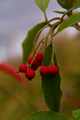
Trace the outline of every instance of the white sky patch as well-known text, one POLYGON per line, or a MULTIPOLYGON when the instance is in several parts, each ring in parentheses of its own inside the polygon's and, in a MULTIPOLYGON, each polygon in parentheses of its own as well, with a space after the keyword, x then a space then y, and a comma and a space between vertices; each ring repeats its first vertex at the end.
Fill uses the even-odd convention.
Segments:
POLYGON ((8 51, 8 56, 12 57, 21 56, 22 56, 22 42, 24 39, 24 32, 23 34, 17 35, 16 38, 13 39, 15 39, 12 43, 9 50, 8 51))

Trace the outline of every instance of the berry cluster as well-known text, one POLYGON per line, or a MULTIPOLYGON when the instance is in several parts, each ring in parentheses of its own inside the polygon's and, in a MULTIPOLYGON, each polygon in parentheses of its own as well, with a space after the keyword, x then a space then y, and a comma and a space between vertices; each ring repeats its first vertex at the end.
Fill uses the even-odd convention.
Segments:
POLYGON ((21 64, 19 68, 19 72, 25 73, 25 76, 30 80, 34 78, 35 74, 35 70, 37 70, 37 69, 41 64, 43 60, 43 53, 39 52, 38 52, 34 58, 31 56, 28 58, 28 65, 26 64, 21 64))
POLYGON ((28 60, 28 63, 31 64, 31 68, 34 70, 36 70, 41 64, 43 60, 43 53, 39 52, 38 52, 35 57, 35 59, 32 59, 34 58, 30 56, 28 60))
POLYGON ((58 72, 58 67, 55 65, 45 66, 43 64, 40 68, 40 72, 41 76, 49 75, 53 76, 57 74, 58 72))
POLYGON ((56 65, 44 66, 46 65, 41 65, 44 57, 43 53, 39 52, 38 52, 34 58, 31 56, 28 58, 28 64, 21 64, 19 68, 19 72, 25 73, 25 76, 30 80, 34 78, 35 76, 35 69, 36 71, 39 66, 40 66, 40 73, 42 77, 47 75, 52 76, 52 77, 58 73, 58 67, 56 65))

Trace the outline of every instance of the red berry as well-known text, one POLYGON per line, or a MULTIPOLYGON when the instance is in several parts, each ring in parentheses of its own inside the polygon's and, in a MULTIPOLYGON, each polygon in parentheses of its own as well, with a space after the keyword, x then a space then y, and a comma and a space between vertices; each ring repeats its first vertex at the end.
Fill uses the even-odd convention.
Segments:
POLYGON ((20 64, 19 68, 19 72, 26 72, 27 68, 27 65, 25 64, 20 64))
POLYGON ((49 70, 47 66, 42 65, 40 68, 40 71, 41 75, 45 75, 49 73, 49 70))
POLYGON ((31 68, 34 70, 35 70, 40 66, 43 59, 43 54, 40 52, 36 54, 35 59, 30 56, 28 59, 28 63, 31 64, 31 68))
POLYGON ((26 77, 30 80, 34 78, 35 74, 35 71, 29 67, 27 67, 27 71, 25 73, 26 77))
POLYGON ((42 52, 38 52, 36 56, 36 60, 41 63, 43 59, 43 57, 44 57, 42 52))
POLYGON ((31 57, 29 57, 28 60, 28 64, 32 64, 31 65, 33 64, 36 65, 37 64, 37 60, 31 57))
POLYGON ((18 80, 20 82, 24 82, 24 81, 17 71, 15 67, 9 64, 5 63, 0 63, 0 71, 2 71, 10 75, 15 78, 17 79, 15 80, 18 80))
POLYGON ((37 64, 38 64, 35 58, 33 61, 32 57, 29 57, 28 62, 31 66, 32 69, 35 70, 38 68, 37 64))
POLYGON ((33 70, 37 70, 37 69, 39 66, 38 62, 37 64, 32 64, 31 67, 33 70))
POLYGON ((52 65, 48 67, 49 71, 49 73, 54 75, 58 73, 58 67, 56 65, 52 65))
POLYGON ((32 64, 33 57, 32 59, 31 55, 28 59, 28 64, 32 64))

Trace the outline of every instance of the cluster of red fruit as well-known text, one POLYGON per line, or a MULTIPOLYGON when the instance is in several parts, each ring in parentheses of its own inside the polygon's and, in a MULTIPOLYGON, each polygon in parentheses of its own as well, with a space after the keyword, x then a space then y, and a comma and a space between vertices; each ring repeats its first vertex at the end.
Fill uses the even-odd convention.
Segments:
POLYGON ((34 55, 33 58, 31 55, 28 59, 28 64, 21 64, 19 68, 19 72, 21 72, 25 73, 25 76, 30 80, 34 78, 35 74, 35 70, 37 70, 37 69, 41 64, 43 60, 43 53, 42 52, 38 52, 35 57, 34 55))
POLYGON ((40 68, 40 72, 42 76, 48 75, 52 75, 53 76, 57 74, 58 72, 58 67, 55 65, 46 66, 42 65, 40 68))
POLYGON ((28 64, 21 64, 19 68, 19 72, 25 73, 25 76, 30 80, 34 78, 35 76, 35 69, 36 71, 39 66, 40 66, 40 70, 41 76, 43 76, 49 74, 54 75, 58 73, 58 67, 56 65, 46 66, 42 65, 42 63, 44 56, 42 52, 38 52, 34 58, 30 56, 28 60, 28 64))

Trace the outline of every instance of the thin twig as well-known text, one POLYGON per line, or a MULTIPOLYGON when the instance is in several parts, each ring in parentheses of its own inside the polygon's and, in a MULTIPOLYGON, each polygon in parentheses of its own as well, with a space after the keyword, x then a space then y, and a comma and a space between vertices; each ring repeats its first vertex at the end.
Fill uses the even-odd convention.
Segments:
POLYGON ((46 12, 44 12, 44 17, 46 22, 48 22, 48 20, 46 12))
POLYGON ((45 43, 44 42, 44 39, 40 40, 40 41, 34 50, 32 57, 32 59, 31 64, 32 64, 35 58, 35 57, 41 46, 41 44, 45 43))
MULTIPOLYGON (((60 17, 56 17, 51 19, 50 19, 46 25, 43 25, 45 26, 41 28, 37 34, 34 41, 36 41, 39 37, 41 33, 45 28, 50 27, 50 26, 48 26, 50 22, 57 20, 60 20, 60 17)), ((51 26, 51 27, 52 27, 53 26, 51 26)))
POLYGON ((48 21, 49 23, 56 20, 61 20, 61 18, 60 17, 57 17, 53 18, 48 21))
POLYGON ((80 30, 80 24, 79 26, 77 22, 74 26, 79 32, 80 30))

